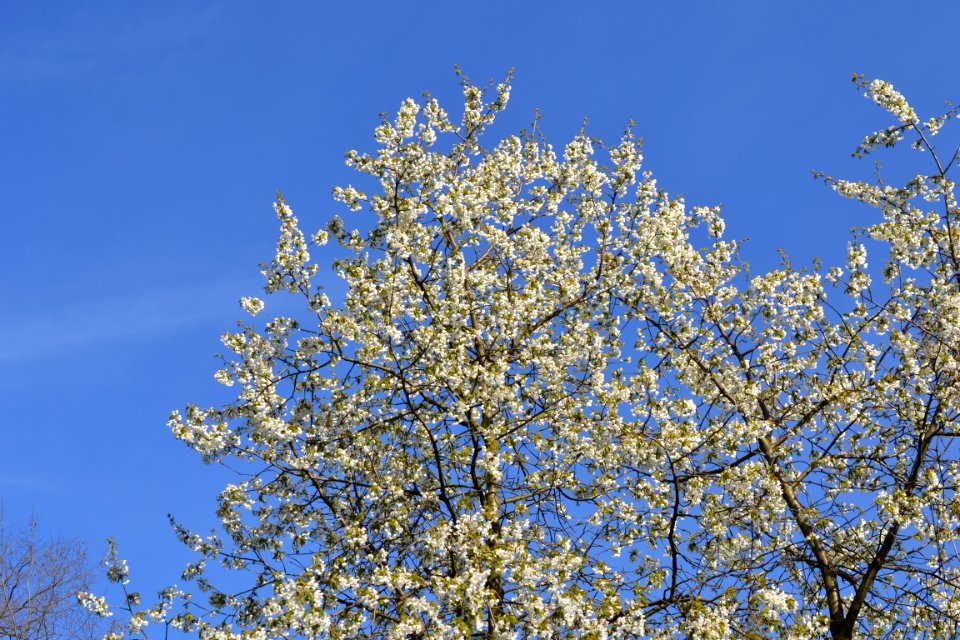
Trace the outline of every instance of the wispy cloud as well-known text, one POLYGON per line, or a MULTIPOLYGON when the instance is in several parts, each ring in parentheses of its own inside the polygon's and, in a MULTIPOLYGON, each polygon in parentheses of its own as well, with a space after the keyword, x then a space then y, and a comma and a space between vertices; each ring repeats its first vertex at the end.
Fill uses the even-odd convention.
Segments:
POLYGON ((61 488, 60 484, 49 480, 30 476, 0 476, 0 490, 5 489, 30 490, 56 490, 61 488))
POLYGON ((75 28, 62 30, 32 29, 26 24, 17 32, 7 34, 0 46, 0 79, 5 80, 40 82, 49 79, 75 78, 101 72, 104 64, 123 63, 147 55, 152 57, 160 53, 175 51, 194 42, 200 38, 208 38, 219 33, 216 27, 223 22, 225 2, 214 2, 202 7, 176 11, 167 8, 146 13, 137 18, 122 14, 113 17, 77 11, 75 28))
POLYGON ((0 362, 14 361, 110 341, 135 339, 149 333, 166 332, 229 314, 234 308, 240 318, 239 309, 233 306, 240 292, 249 291, 249 283, 230 282, 210 284, 176 290, 146 292, 133 296, 108 300, 83 301, 77 300, 59 305, 54 309, 34 311, 33 313, 9 314, 0 321, 0 334, 4 337, 0 347, 0 362))

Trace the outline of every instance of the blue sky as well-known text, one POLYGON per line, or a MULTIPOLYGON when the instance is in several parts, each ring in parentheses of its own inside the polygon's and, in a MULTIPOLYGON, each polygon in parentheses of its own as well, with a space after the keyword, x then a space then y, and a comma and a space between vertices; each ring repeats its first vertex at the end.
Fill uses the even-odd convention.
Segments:
POLYGON ((849 158, 862 136, 891 122, 852 88, 851 72, 890 80, 928 117, 947 99, 960 101, 960 72, 955 62, 960 2, 595 2, 348 2, 70 2, 0 3, 0 190, 2 198, 0 352, 0 498, 9 521, 36 514, 46 532, 85 540, 98 555, 108 535, 116 536, 138 582, 147 592, 176 579, 183 554, 165 520, 168 511, 200 531, 212 525, 215 494, 230 474, 204 464, 170 436, 164 424, 170 411, 192 402, 211 405, 227 398, 213 380, 220 335, 242 317, 237 300, 260 291, 259 262, 271 259, 276 229, 270 203, 279 188, 309 230, 341 210, 329 197, 332 186, 353 180, 342 160, 347 149, 370 150, 378 112, 395 112, 403 98, 429 90, 455 111, 458 89, 452 66, 458 63, 473 80, 501 79, 510 67, 517 68, 511 105, 496 133, 507 134, 529 123, 537 107, 549 139, 561 145, 589 118, 589 132, 612 141, 632 118, 645 142, 646 165, 667 189, 698 205, 724 204, 729 236, 752 238, 743 255, 756 268, 772 265, 781 246, 800 264, 820 255, 830 265, 843 256, 849 227, 870 223, 870 210, 842 201, 809 176, 812 168, 843 176, 865 176, 872 167, 849 158))

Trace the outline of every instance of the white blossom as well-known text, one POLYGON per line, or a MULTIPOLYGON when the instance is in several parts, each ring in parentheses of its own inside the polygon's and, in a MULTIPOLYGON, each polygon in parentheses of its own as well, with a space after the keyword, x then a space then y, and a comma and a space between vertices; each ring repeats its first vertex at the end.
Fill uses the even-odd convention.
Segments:
MULTIPOLYGON (((509 81, 483 89, 460 75, 464 104, 458 122, 434 98, 408 99, 375 129, 373 151, 346 154, 358 185, 334 189, 334 198, 359 221, 352 230, 337 216, 308 240, 290 206, 278 198, 279 235, 273 262, 262 267, 267 292, 299 295, 300 311, 223 335, 226 356, 214 379, 232 390, 233 400, 218 408, 189 407, 170 416, 172 434, 203 457, 240 472, 217 496, 219 530, 203 537, 176 523, 176 536, 198 556, 180 575, 194 590, 169 587, 148 609, 126 594, 127 569, 112 547, 107 576, 123 593, 127 637, 154 621, 211 640, 290 638, 592 640, 869 637, 953 638, 960 619, 960 514, 954 494, 960 475, 955 436, 960 407, 960 224, 949 160, 899 185, 822 177, 841 195, 875 210, 868 226, 853 233, 842 266, 795 268, 785 256, 779 268, 751 274, 716 207, 689 207, 643 170, 640 144, 630 129, 609 148, 583 130, 560 151, 532 129, 488 145, 483 135, 510 99, 509 81), (336 302, 320 286, 338 278, 336 302)), ((944 116, 921 122, 903 96, 883 81, 858 83, 897 120, 866 139, 857 154, 940 129, 944 116)), ((84 593, 84 607, 109 616, 106 600, 84 593)), ((244 296, 240 306, 253 317, 264 309, 264 300, 244 296)))
POLYGON ((264 306, 263 300, 253 297, 242 297, 240 300, 240 304, 244 311, 245 311, 252 316, 255 316, 263 310, 264 306))

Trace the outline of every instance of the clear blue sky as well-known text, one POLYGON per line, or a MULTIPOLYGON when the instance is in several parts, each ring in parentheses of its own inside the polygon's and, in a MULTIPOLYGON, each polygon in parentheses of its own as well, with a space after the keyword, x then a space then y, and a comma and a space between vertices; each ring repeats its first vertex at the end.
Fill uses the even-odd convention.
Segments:
POLYGON ((473 80, 500 79, 511 66, 517 73, 503 134, 525 125, 539 106, 547 136, 560 145, 589 117, 591 133, 613 140, 632 117, 646 143, 646 163, 667 189, 697 204, 724 204, 729 236, 752 238, 744 255, 756 268, 774 263, 778 246, 802 263, 819 254, 830 264, 844 253, 847 228, 870 222, 870 210, 842 201, 809 177, 811 168, 848 176, 870 171, 848 157, 863 135, 890 122, 852 88, 850 72, 889 79, 925 114, 960 96, 956 28, 960 21, 960 2, 595 2, 328 2, 0 2, 0 302, 0 496, 9 521, 35 513, 47 532, 85 540, 98 555, 108 534, 116 536, 138 582, 147 592, 177 578, 183 554, 165 521, 168 511, 200 531, 212 525, 215 494, 228 475, 204 464, 170 436, 164 424, 170 410, 192 402, 209 406, 227 397, 212 380, 220 336, 242 315, 236 300, 260 292, 259 261, 271 259, 276 229, 270 203, 280 188, 307 228, 319 228, 339 207, 328 198, 332 187, 352 180, 341 159, 349 148, 370 149, 378 111, 395 112, 402 99, 428 89, 454 109, 458 88, 451 68, 458 62, 473 80))

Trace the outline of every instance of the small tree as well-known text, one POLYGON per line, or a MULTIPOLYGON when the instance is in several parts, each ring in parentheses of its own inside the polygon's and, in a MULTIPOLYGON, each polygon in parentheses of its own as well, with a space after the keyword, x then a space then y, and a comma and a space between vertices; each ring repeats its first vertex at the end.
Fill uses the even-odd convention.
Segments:
POLYGON ((7 527, 0 509, 0 637, 15 640, 90 640, 101 637, 105 629, 99 618, 81 606, 77 599, 77 594, 90 588, 93 571, 87 560, 86 549, 80 542, 38 539, 35 522, 31 520, 25 528, 13 532, 7 527))
MULTIPOLYGON (((140 631, 152 617, 211 638, 685 638, 958 637, 960 630, 956 435, 960 393, 960 216, 949 177, 958 157, 941 157, 931 141, 949 115, 922 123, 900 94, 884 82, 860 83, 869 97, 896 116, 897 124, 868 138, 858 154, 911 137, 935 167, 900 187, 825 178, 839 193, 878 208, 881 217, 852 239, 845 268, 798 270, 788 265, 754 277, 738 259, 739 243, 723 239, 724 224, 715 208, 688 208, 641 170, 641 146, 629 130, 609 149, 582 132, 559 152, 545 142, 537 125, 488 149, 480 144, 485 131, 508 102, 508 83, 487 92, 463 79, 464 113, 457 125, 434 99, 404 101, 396 118, 377 127, 375 154, 348 153, 347 164, 379 184, 369 193, 350 186, 334 192, 351 211, 365 211, 367 232, 347 231, 338 218, 308 240, 282 198, 275 207, 282 228, 275 259, 263 269, 267 293, 288 292, 303 299, 303 316, 273 318, 223 337, 230 354, 216 379, 239 390, 236 401, 218 409, 189 408, 169 421, 175 435, 210 461, 231 461, 250 473, 221 493, 218 513, 225 535, 205 537, 177 529, 201 559, 184 573, 208 601, 186 598, 179 614, 167 614, 174 591, 153 611, 130 609, 132 630, 140 631), (320 270, 309 254, 333 238, 349 253, 332 264, 347 289, 342 304, 333 305, 317 283, 320 270), (252 575, 242 588, 217 587, 207 562, 252 575), (869 272, 863 236, 877 245, 883 274, 869 272)), ((245 297, 242 307, 256 317, 265 302, 245 297)))

